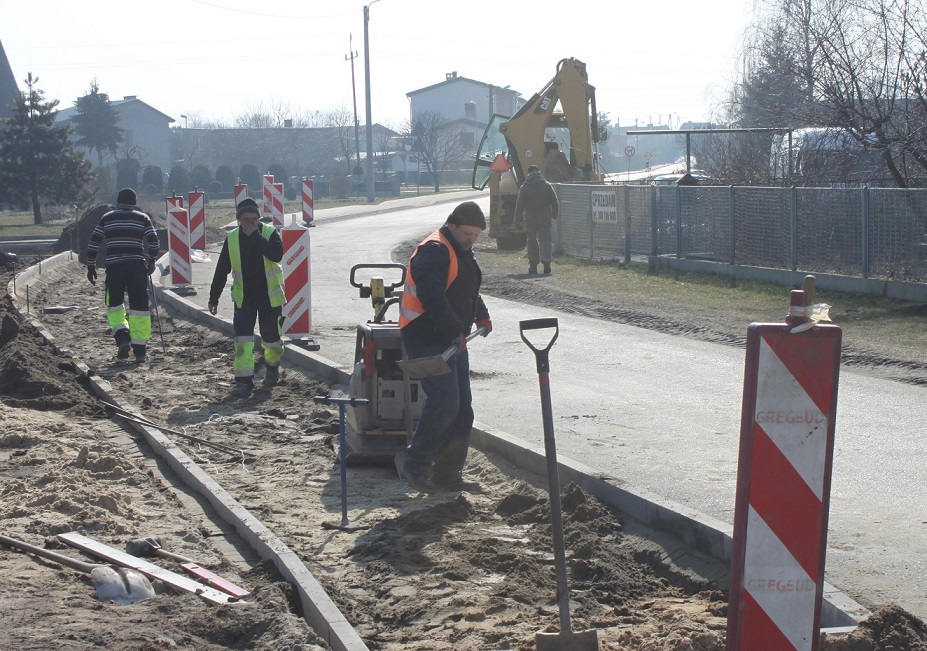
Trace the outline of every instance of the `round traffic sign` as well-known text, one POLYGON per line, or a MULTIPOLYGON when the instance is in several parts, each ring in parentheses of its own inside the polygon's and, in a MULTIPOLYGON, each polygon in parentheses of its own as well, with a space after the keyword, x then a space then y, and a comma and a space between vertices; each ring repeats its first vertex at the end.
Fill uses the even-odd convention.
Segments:
POLYGON ((624 152, 626 156, 631 157, 635 155, 636 151, 635 147, 630 145, 629 145, 625 148, 624 152))

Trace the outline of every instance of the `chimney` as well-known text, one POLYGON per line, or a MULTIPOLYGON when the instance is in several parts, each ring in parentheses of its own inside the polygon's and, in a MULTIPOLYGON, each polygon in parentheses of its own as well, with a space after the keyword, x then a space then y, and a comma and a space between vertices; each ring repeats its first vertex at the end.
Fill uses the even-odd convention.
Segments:
POLYGON ((446 80, 457 78, 457 71, 451 71, 453 72, 446 73, 446 80))
POLYGON ((124 100, 136 100, 137 98, 137 96, 133 95, 129 96, 124 96, 124 100))

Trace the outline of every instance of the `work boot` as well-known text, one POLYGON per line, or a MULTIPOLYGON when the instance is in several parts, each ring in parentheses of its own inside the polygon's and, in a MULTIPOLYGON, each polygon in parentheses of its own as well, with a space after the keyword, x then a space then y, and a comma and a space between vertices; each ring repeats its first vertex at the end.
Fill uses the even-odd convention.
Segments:
POLYGON ((129 332, 123 328, 115 336, 117 347, 118 347, 117 358, 121 360, 128 359, 132 350, 132 346, 129 332))
POLYGON ((231 390, 231 397, 240 398, 246 398, 251 395, 253 388, 251 382, 236 381, 231 390))
POLYGON ((531 275, 536 275, 537 273, 537 265, 536 263, 532 263, 529 267, 528 274, 531 275))
POLYGON ((140 352, 136 352, 135 357, 135 364, 141 364, 146 363, 148 360, 146 351, 142 351, 140 352))
POLYGON ((279 365, 275 366, 267 365, 263 382, 263 386, 271 387, 277 385, 280 377, 279 370, 279 365))
POLYGON ((546 276, 551 274, 551 266, 549 262, 544 262, 543 265, 543 272, 546 276))
POLYGON ((400 474, 401 478, 407 480, 412 488, 421 492, 436 492, 440 490, 438 486, 429 478, 423 473, 419 471, 407 462, 403 464, 400 474))

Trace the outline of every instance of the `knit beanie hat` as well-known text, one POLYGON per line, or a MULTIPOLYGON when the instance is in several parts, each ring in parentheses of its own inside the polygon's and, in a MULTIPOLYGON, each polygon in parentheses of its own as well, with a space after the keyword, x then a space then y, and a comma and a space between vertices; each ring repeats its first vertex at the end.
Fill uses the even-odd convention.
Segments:
POLYGON ((257 202, 250 198, 246 198, 237 204, 236 211, 236 218, 240 217, 244 213, 254 213, 260 215, 260 211, 257 202))
POLYGON ((479 205, 472 201, 460 203, 449 216, 446 223, 450 224, 472 226, 485 230, 486 224, 484 215, 479 205))
POLYGON ((117 205, 130 207, 134 208, 137 204, 137 196, 134 190, 130 188, 123 188, 118 192, 116 201, 117 205))

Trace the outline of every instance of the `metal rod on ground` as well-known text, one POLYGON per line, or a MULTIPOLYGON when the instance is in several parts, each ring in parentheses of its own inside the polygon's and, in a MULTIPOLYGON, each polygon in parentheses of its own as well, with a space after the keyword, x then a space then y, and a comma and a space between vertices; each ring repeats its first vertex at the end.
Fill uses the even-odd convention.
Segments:
POLYGON ((171 429, 159 424, 155 423, 136 414, 106 401, 100 400, 103 405, 117 412, 120 417, 126 420, 147 426, 197 442, 205 446, 229 453, 241 455, 244 460, 244 451, 222 444, 211 442, 205 439, 177 430, 171 429))
POLYGON ((596 630, 573 632, 571 628, 569 609, 569 590, 567 578, 566 559, 562 519, 559 478, 549 382, 549 351, 559 335, 558 318, 540 318, 519 321, 521 338, 535 354, 540 387, 545 448, 552 523, 552 534, 554 546, 558 604, 560 616, 560 632, 556 634, 538 632, 535 639, 538 651, 597 651, 598 647, 596 630), (537 347, 525 336, 525 331, 554 328, 554 334, 543 349, 537 347))
POLYGON ((161 322, 158 309, 158 304, 155 290, 151 276, 148 275, 149 286, 151 290, 155 315, 158 324, 158 328, 162 347, 162 353, 166 353, 166 351, 161 322))
POLYGON ((314 396, 314 402, 322 404, 337 404, 339 408, 339 455, 341 479, 341 491, 342 513, 341 524, 336 528, 347 531, 351 529, 348 524, 347 505, 347 487, 346 456, 347 452, 346 435, 345 410, 348 405, 359 406, 368 404, 370 400, 361 398, 340 398, 329 396, 314 396))

